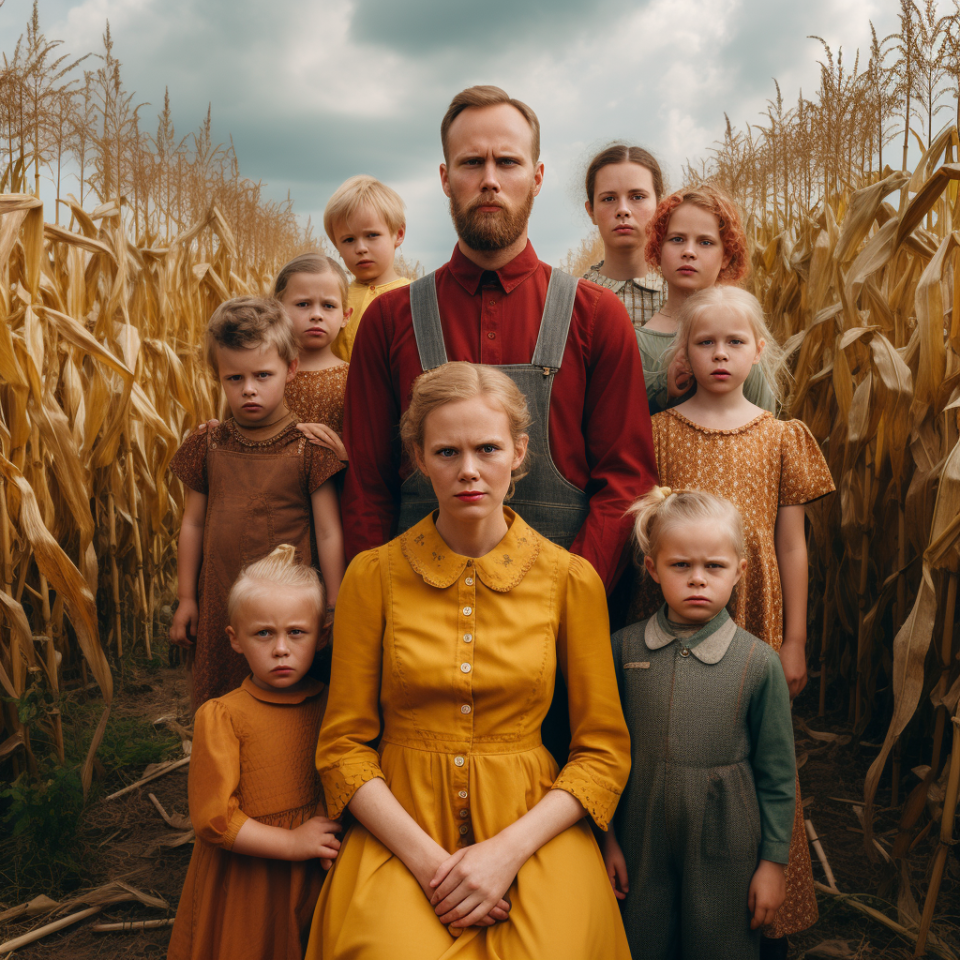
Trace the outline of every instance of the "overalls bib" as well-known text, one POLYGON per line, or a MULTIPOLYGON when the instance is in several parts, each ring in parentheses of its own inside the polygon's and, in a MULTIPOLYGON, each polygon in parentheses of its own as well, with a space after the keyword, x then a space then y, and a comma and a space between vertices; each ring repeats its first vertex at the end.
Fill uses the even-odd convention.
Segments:
MULTIPOLYGON (((527 455, 530 459, 530 472, 518 481, 510 506, 541 535, 568 550, 589 513, 589 496, 561 475, 552 458, 549 442, 549 409, 554 377, 560 369, 572 316, 578 280, 554 268, 550 277, 538 337, 530 364, 496 365, 496 369, 508 375, 525 395, 531 417, 527 455)), ((409 287, 413 328, 423 371, 433 369, 447 363, 434 272, 413 282, 409 287)), ((562 673, 558 668, 552 705, 542 725, 542 740, 562 769, 568 758, 571 741, 567 691, 562 673)), ((401 486, 398 534, 404 532, 439 507, 431 483, 418 469, 401 486)))
MULTIPOLYGON (((564 548, 570 547, 589 513, 589 501, 586 493, 565 479, 554 463, 549 446, 549 420, 550 400, 554 378, 561 365, 572 315, 578 280, 555 268, 550 278, 538 337, 531 363, 495 366, 514 381, 526 398, 532 421, 529 431, 528 454, 531 472, 517 482, 515 494, 508 505, 543 536, 564 548)), ((423 371, 428 371, 447 363, 434 273, 414 281, 409 288, 413 328, 423 371)), ((401 485, 398 534, 410 528, 438 506, 431 484, 417 469, 401 485)))

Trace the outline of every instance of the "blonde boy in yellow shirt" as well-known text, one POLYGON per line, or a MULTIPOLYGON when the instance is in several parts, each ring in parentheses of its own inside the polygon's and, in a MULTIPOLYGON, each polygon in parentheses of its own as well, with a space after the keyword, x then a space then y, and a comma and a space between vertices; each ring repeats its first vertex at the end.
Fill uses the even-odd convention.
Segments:
POLYGON ((376 297, 389 290, 410 284, 410 280, 399 275, 394 268, 394 253, 403 241, 405 232, 404 203, 396 191, 371 176, 357 175, 346 180, 331 197, 324 211, 324 229, 354 278, 349 287, 347 308, 352 309, 351 317, 332 345, 332 353, 349 363, 359 323, 365 310, 376 297))

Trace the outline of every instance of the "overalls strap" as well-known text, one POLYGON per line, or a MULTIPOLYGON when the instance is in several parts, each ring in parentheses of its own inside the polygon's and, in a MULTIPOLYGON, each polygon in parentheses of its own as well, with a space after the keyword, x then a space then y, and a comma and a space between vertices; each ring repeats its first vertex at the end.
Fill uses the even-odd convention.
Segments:
POLYGON ((543 373, 554 372, 560 369, 570 326, 578 284, 578 279, 554 267, 550 276, 538 338, 531 362, 533 366, 543 368, 543 373))
POLYGON ((409 293, 413 327, 422 368, 425 372, 445 364, 447 360, 436 289, 435 272, 432 272, 412 282, 409 288, 409 293))

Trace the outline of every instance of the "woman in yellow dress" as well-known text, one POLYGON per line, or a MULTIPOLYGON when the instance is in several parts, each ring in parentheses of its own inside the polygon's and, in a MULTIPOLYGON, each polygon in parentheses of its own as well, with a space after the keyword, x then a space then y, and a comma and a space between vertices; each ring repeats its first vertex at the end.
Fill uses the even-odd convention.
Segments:
POLYGON ((332 819, 349 810, 353 821, 316 907, 307 954, 312 960, 589 960, 630 960, 619 910, 588 820, 605 830, 629 773, 629 738, 620 706, 610 647, 604 586, 589 563, 548 542, 503 504, 522 469, 530 420, 522 392, 497 368, 453 362, 419 377, 401 427, 406 452, 433 484, 440 508, 394 541, 358 556, 347 570, 337 604, 330 697, 315 757, 332 819), (570 757, 562 771, 540 741, 540 726, 551 702, 558 665, 567 682, 571 729, 570 757))

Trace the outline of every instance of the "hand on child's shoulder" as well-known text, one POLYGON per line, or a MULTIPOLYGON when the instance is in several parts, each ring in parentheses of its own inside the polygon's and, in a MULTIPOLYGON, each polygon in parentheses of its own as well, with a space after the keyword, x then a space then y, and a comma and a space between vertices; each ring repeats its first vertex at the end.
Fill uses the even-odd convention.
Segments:
POLYGON ((209 431, 211 432, 220 425, 220 421, 216 419, 212 419, 199 423, 193 434, 187 436, 203 436, 209 431))

